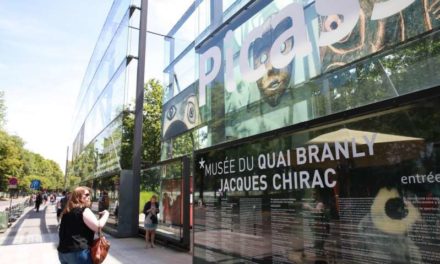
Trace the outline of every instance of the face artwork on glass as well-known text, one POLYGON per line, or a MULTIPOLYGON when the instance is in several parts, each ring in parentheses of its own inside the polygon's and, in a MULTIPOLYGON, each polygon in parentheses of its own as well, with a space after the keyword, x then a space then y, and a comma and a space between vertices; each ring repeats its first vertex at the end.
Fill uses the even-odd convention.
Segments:
MULTIPOLYGON (((389 46, 409 39, 428 30, 438 27, 439 23, 440 2, 432 0, 416 0, 398 13, 382 19, 373 19, 374 10, 378 1, 374 0, 359 1, 360 7, 359 18, 355 27, 349 34, 337 42, 331 45, 321 47, 320 51, 322 63, 322 70, 325 72, 339 67, 363 57, 380 51, 389 46)), ((319 17, 320 32, 330 32, 335 31, 344 24, 344 17, 340 15, 335 14, 333 15, 319 17)))
POLYGON ((191 92, 191 88, 188 89, 169 101, 164 107, 163 122, 163 138, 169 138, 175 136, 184 132, 192 128, 198 124, 199 120, 198 106, 196 96, 191 92))
MULTIPOLYGON (((273 107, 279 104, 282 96, 286 91, 289 85, 291 77, 292 67, 291 63, 284 68, 278 69, 273 66, 271 62, 270 51, 274 41, 290 26, 291 22, 288 18, 283 21, 274 29, 268 26, 262 37, 256 40, 252 50, 253 54, 252 58, 255 69, 261 65, 265 65, 266 69, 265 73, 261 78, 257 80, 257 85, 261 96, 266 103, 273 107)), ((281 53, 285 54, 291 51, 294 43, 293 38, 290 38, 279 47, 281 53)), ((265 24, 269 26, 269 23, 265 24)))

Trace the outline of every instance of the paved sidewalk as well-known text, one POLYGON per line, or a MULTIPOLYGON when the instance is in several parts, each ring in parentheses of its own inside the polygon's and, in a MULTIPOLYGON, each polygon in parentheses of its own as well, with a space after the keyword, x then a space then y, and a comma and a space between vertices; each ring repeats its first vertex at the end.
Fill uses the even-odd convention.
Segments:
MULTIPOLYGON (((10 197, 5 200, 0 200, 0 212, 5 210, 10 207, 11 203, 10 197)), ((31 197, 27 196, 26 197, 22 197, 14 198, 12 200, 12 206, 26 201, 31 197)))
MULTIPOLYGON (((59 263, 56 248, 58 242, 57 225, 55 209, 53 205, 41 206, 40 212, 36 212, 30 207, 26 208, 22 216, 4 233, 0 235, 0 263, 34 264, 59 263)), ((135 264, 148 263, 157 264, 161 263, 184 264, 188 264, 192 263, 192 256, 188 253, 175 251, 159 245, 155 248, 146 249, 143 238, 131 238, 119 239, 106 235, 111 244, 111 248, 104 264, 135 264)))

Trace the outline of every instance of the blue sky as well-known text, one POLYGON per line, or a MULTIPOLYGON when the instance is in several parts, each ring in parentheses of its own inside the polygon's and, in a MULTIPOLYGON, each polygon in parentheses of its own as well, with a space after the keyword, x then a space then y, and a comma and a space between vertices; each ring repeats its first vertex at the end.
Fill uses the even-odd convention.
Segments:
POLYGON ((24 139, 26 148, 58 163, 63 170, 65 166, 66 153, 70 140, 75 102, 80 88, 81 82, 107 14, 112 4, 112 0, 0 0, 0 90, 4 91, 7 108, 7 131, 24 139))

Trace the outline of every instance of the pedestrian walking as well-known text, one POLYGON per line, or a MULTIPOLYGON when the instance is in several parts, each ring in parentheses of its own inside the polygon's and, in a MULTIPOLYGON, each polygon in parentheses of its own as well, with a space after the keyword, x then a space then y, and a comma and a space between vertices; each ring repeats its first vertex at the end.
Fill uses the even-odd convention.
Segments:
POLYGON ((91 203, 90 197, 91 191, 88 187, 80 186, 70 193, 69 199, 66 206, 61 215, 61 222, 59 230, 59 235, 58 256, 61 264, 92 264, 90 250, 94 237, 94 233, 103 228, 106 223, 110 213, 106 209, 101 213, 102 217, 98 220, 90 209, 91 203))
POLYGON ((159 213, 159 202, 158 204, 156 195, 153 195, 150 200, 146 203, 144 207, 143 212, 145 215, 144 225, 146 232, 145 237, 147 249, 149 246, 149 241, 152 248, 156 246, 154 242, 155 238, 155 232, 157 228, 158 222, 157 214, 159 213))
POLYGON ((109 198, 108 193, 107 191, 102 191, 98 201, 98 210, 99 212, 110 209, 109 208, 110 202, 109 198))
POLYGON ((39 212, 40 206, 43 201, 43 197, 41 193, 42 192, 39 192, 36 197, 35 204, 36 213, 37 212, 39 212))
POLYGON ((57 218, 58 223, 59 223, 61 218, 61 214, 66 206, 68 199, 67 194, 66 196, 66 191, 63 191, 62 194, 62 196, 57 198, 56 204, 57 212, 56 210, 57 218))

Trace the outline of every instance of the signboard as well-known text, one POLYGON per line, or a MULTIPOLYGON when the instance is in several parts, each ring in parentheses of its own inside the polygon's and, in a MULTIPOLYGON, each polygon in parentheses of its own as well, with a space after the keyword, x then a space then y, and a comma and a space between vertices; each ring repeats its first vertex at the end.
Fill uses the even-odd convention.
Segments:
POLYGON ((11 189, 16 189, 18 184, 18 181, 16 177, 11 177, 10 179, 9 177, 8 184, 8 188, 11 189))
MULTIPOLYGON (((226 148, 196 153, 194 167, 194 263, 218 263, 227 259, 234 263, 440 263, 440 231, 439 227, 440 203, 440 173, 437 147, 432 148, 439 139, 421 137, 409 128, 403 132, 401 125, 391 130, 389 121, 408 114, 404 109, 402 115, 393 112, 388 118, 377 119, 370 117, 335 127, 326 127, 270 139, 264 139, 226 148), (388 133, 359 129, 369 125, 388 129, 388 133)), ((418 120, 426 113, 422 110, 419 115, 412 111, 410 120, 418 120)), ((438 129, 437 120, 433 120, 432 129, 438 129)))
POLYGON ((41 182, 42 181, 38 180, 34 179, 36 180, 32 180, 30 186, 30 188, 35 190, 39 190, 41 186, 41 182))

